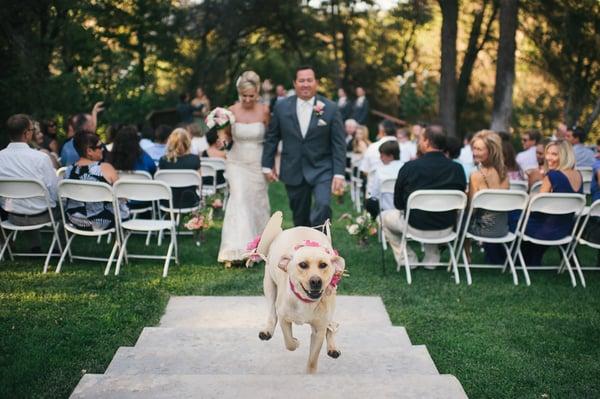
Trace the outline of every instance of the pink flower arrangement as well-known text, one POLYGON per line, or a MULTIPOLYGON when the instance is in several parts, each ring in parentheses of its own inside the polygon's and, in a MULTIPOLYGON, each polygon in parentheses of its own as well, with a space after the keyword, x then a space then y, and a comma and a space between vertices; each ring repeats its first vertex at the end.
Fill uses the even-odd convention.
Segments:
POLYGON ((222 129, 226 127, 235 123, 235 117, 233 113, 227 109, 219 107, 217 107, 210 112, 207 116, 205 122, 208 128, 211 129, 216 126, 218 129, 222 129))
POLYGON ((215 209, 219 209, 223 207, 223 203, 221 199, 220 198, 215 198, 211 204, 211 207, 215 209))
POLYGON ((321 101, 317 101, 313 108, 315 114, 320 117, 321 116, 325 113, 324 112, 325 104, 321 101))

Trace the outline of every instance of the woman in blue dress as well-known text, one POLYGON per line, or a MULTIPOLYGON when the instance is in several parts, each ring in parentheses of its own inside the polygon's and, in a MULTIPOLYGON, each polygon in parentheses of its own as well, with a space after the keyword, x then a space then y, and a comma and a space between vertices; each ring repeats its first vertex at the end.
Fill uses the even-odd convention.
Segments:
MULTIPOLYGON (((550 142, 545 149, 545 164, 546 174, 542 181, 540 193, 583 193, 582 177, 579 171, 575 170, 575 158, 571 144, 565 141, 560 140, 550 142)), ((546 240, 555 240, 560 239, 570 234, 574 226, 575 218, 573 214, 561 215, 550 215, 537 212, 533 212, 530 216, 526 229, 526 234, 531 237, 546 240)), ((541 265, 543 256, 548 246, 539 245, 524 241, 522 248, 524 259, 527 265, 541 265)))

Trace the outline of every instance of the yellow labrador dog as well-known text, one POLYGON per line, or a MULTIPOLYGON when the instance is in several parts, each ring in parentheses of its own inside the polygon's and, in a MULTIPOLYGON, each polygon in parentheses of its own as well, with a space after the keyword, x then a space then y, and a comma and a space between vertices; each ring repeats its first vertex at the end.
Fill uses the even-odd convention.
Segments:
POLYGON ((291 351, 298 349, 299 341, 292 335, 292 323, 300 324, 309 323, 312 328, 309 357, 306 372, 314 374, 317 370, 318 358, 324 339, 327 338, 327 354, 336 359, 341 353, 336 347, 334 336, 336 325, 333 321, 336 287, 345 267, 344 259, 332 249, 330 237, 312 228, 304 227, 297 227, 282 231, 281 227, 282 217, 281 212, 275 212, 260 239, 257 249, 266 259, 265 273, 263 283, 265 296, 268 303, 268 316, 266 326, 259 334, 260 340, 268 340, 272 338, 278 319, 280 323, 286 348, 291 351))

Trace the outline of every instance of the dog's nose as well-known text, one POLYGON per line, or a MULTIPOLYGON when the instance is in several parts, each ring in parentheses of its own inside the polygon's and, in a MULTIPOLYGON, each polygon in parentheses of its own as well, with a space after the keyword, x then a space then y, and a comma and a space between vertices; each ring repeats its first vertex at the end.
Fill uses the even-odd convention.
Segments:
POLYGON ((322 286, 322 279, 316 276, 312 276, 309 280, 310 288, 311 290, 316 291, 321 290, 322 286))

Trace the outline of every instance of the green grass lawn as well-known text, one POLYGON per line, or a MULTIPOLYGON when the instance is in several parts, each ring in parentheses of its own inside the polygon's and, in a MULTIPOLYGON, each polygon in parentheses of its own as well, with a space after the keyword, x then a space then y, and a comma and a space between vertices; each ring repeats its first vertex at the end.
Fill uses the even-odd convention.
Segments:
MULTIPOLYGON (((405 326, 413 343, 427 346, 440 372, 456 375, 470 397, 511 398, 600 398, 600 273, 586 273, 588 288, 572 288, 567 274, 559 275, 550 271, 531 272, 532 286, 514 286, 509 274, 502 274, 497 270, 473 270, 473 285, 468 287, 461 272, 462 284, 457 286, 445 270, 418 270, 413 273, 413 285, 407 285, 403 272, 396 273, 390 250, 386 254, 387 273, 382 273, 379 248, 374 239, 367 248, 358 248, 345 232, 341 223, 336 221, 333 229, 334 243, 345 258, 350 276, 343 280, 338 292, 343 295, 381 295, 394 324, 405 326)), ((122 267, 121 276, 103 276, 103 264, 86 262, 64 265, 61 274, 41 274, 42 260, 0 263, 0 398, 37 397, 57 398, 68 397, 84 373, 103 373, 119 346, 133 346, 143 327, 157 325, 170 295, 262 295, 263 265, 249 269, 223 269, 216 262, 221 229, 209 230, 204 246, 196 247, 190 236, 180 237, 181 266, 171 266, 168 278, 161 278, 162 266, 161 262, 136 261, 122 267)), ((283 209, 289 226, 290 215, 282 185, 271 185, 271 201, 273 209, 283 209)), ((335 217, 349 209, 349 198, 344 205, 335 205, 335 217)), ((582 258, 587 265, 595 263, 595 254, 587 251, 582 258)), ((92 244, 81 244, 90 253, 106 249, 92 244)), ((141 236, 133 245, 143 249, 141 236)), ((548 260, 558 261, 555 252, 548 260)))

